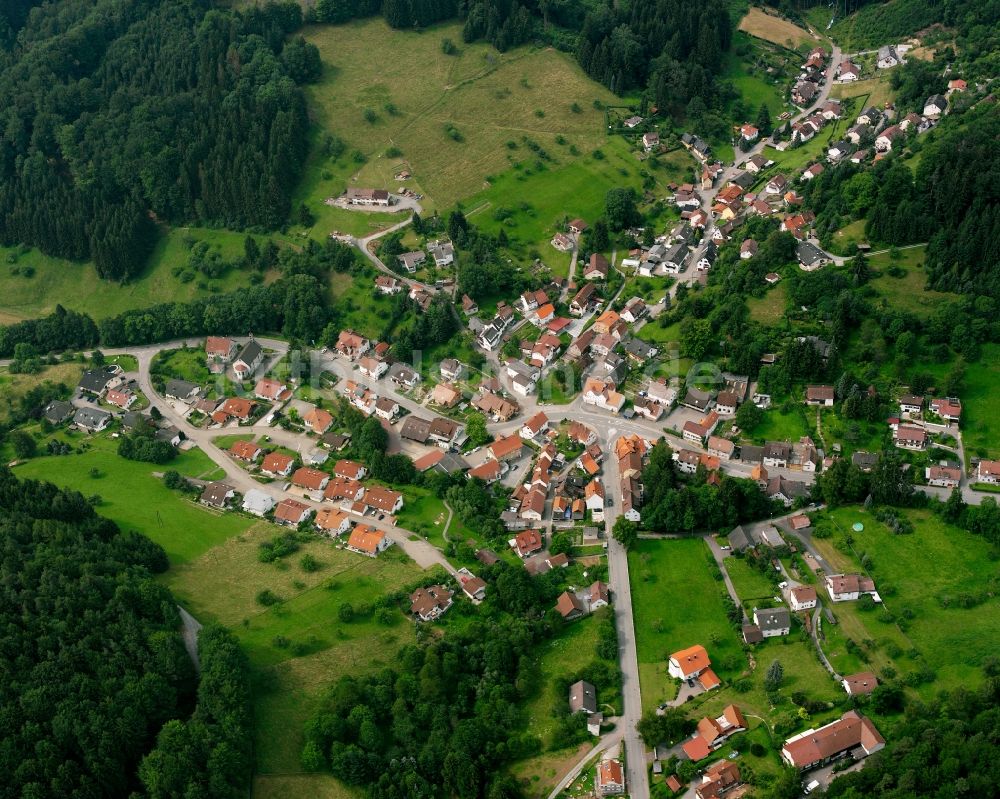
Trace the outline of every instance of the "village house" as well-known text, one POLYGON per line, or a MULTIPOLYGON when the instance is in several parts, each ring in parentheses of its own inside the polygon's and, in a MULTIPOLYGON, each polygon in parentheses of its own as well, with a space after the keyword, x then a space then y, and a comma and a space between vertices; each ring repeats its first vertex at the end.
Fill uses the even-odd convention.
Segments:
POLYGON ((458 404, 462 398, 462 392, 454 386, 448 383, 439 383, 434 388, 429 395, 428 400, 431 404, 444 408, 452 408, 458 404))
POLYGON ((741 772, 737 763, 723 759, 713 763, 705 769, 701 776, 701 781, 695 785, 695 793, 696 799, 721 799, 729 794, 736 795, 735 789, 742 784, 741 772))
POLYGON ((235 490, 229 485, 225 483, 216 481, 207 484, 201 494, 199 500, 201 504, 218 509, 225 509, 229 503, 235 496, 235 490))
POLYGON ((353 360, 359 357, 370 350, 371 342, 363 336, 349 329, 345 329, 339 333, 335 348, 340 354, 353 360))
POLYGON ((918 416, 922 413, 924 400, 923 396, 909 394, 901 396, 899 403, 900 413, 904 415, 913 416, 918 416))
POLYGON ((846 676, 842 679, 841 684, 848 696, 866 696, 871 694, 879 684, 876 676, 870 672, 862 672, 855 674, 846 676))
POLYGON ((816 588, 809 586, 799 585, 788 589, 788 599, 790 608, 794 612, 798 612, 812 609, 816 607, 817 603, 817 597, 816 588))
POLYGON ((807 405, 829 407, 833 407, 835 398, 834 393, 834 387, 829 385, 811 385, 806 387, 805 401, 807 405))
POLYGON ((956 488, 960 483, 962 475, 962 471, 960 467, 956 465, 955 466, 940 464, 925 467, 925 475, 928 485, 950 488, 956 488))
POLYGON ((344 512, 335 508, 323 508, 318 511, 314 521, 315 526, 318 531, 335 538, 348 532, 351 528, 351 521, 349 516, 344 512))
POLYGON ((407 273, 415 273, 420 266, 426 261, 426 254, 422 251, 412 251, 399 254, 396 259, 407 273))
POLYGON ((410 612, 421 621, 428 622, 438 618, 442 615, 453 605, 454 592, 443 585, 438 584, 419 588, 410 595, 411 604, 410 612))
POLYGON ((333 424, 333 417, 329 412, 321 408, 313 407, 303 415, 302 419, 305 425, 314 433, 318 435, 324 434, 333 424))
POLYGON ((956 422, 960 421, 961 413, 961 401, 957 398, 951 396, 946 398, 936 398, 932 399, 929 406, 931 411, 948 422, 956 422))
POLYGON ((360 501, 364 494, 365 489, 361 483, 353 479, 342 477, 336 477, 328 483, 324 492, 324 499, 334 502, 344 502, 351 504, 360 501))
POLYGON ((642 140, 643 147, 646 152, 650 152, 655 149, 658 148, 660 143, 659 134, 655 132, 648 132, 643 135, 642 140))
POLYGON ((894 445, 898 448, 911 450, 922 451, 926 449, 928 445, 928 437, 926 431, 922 428, 907 425, 899 424, 893 432, 894 445))
POLYGON ((849 60, 844 60, 838 65, 837 72, 837 79, 842 82, 853 82, 859 80, 861 76, 861 71, 854 63, 849 60))
POLYGON ((307 520, 312 513, 312 509, 304 503, 294 499, 286 498, 279 502, 274 510, 274 519, 275 523, 284 526, 295 527, 307 520))
POLYGON ((254 463, 261 457, 262 451, 261 447, 251 441, 240 440, 233 443, 229 451, 231 456, 235 459, 248 463, 254 463))
POLYGON ((241 509, 253 515, 263 518, 275 505, 275 500, 268 494, 257 489, 250 489, 244 495, 241 509))
POLYGON ((569 689, 569 710, 571 714, 582 713, 589 715, 597 712, 598 708, 596 689, 592 684, 583 680, 579 680, 571 685, 569 689))
POLYGON ((383 189, 361 188, 349 187, 345 192, 344 196, 347 203, 351 205, 362 206, 377 206, 386 207, 390 205, 391 199, 388 191, 383 189))
POLYGON ((296 460, 292 457, 279 452, 271 452, 266 455, 261 464, 261 472, 273 478, 283 477, 287 477, 292 473, 295 461, 296 460))
POLYGON ((929 119, 934 120, 938 119, 946 113, 948 106, 948 100, 942 95, 938 94, 930 97, 926 102, 923 109, 923 115, 929 119))
POLYGON ((587 610, 586 606, 580 598, 574 593, 570 591, 565 591, 558 597, 554 608, 562 617, 566 621, 571 621, 581 618, 587 614, 587 610))
POLYGON ((532 441, 548 430, 549 419, 543 411, 539 411, 526 421, 519 432, 519 436, 526 441, 532 441))
POLYGON ((106 402, 123 410, 127 410, 137 401, 138 397, 131 390, 122 388, 124 389, 110 389, 106 392, 105 397, 106 402))
POLYGON ((715 411, 711 411, 697 422, 688 420, 682 427, 682 437, 687 440, 700 446, 712 433, 718 424, 719 420, 719 414, 715 411))
POLYGON ((112 365, 97 369, 85 371, 81 377, 77 387, 81 393, 87 393, 99 397, 109 390, 118 388, 125 382, 120 367, 112 365))
POLYGON ((875 140, 875 148, 877 152, 888 152, 892 150, 894 142, 906 136, 905 133, 900 126, 894 125, 886 128, 878 134, 875 140))
POLYGON ((835 574, 825 576, 825 589, 833 602, 854 601, 859 599, 861 595, 867 594, 877 596, 874 582, 868 577, 857 574, 835 574))
POLYGON ((491 457, 498 461, 513 461, 518 459, 522 456, 524 447, 521 438, 517 435, 508 435, 497 439, 488 446, 487 451, 491 457))
POLYGON ((777 637, 789 634, 791 625, 789 612, 787 608, 779 607, 763 609, 754 607, 753 614, 754 625, 761 631, 763 638, 777 637))
POLYGON ((977 482, 991 484, 1000 484, 1000 461, 982 459, 978 462, 976 472, 976 478, 977 482))
POLYGON ((731 440, 716 436, 709 436, 707 444, 707 450, 709 455, 716 457, 722 460, 729 460, 733 457, 735 450, 735 445, 731 440))
POLYGON ((855 711, 851 710, 843 714, 841 718, 818 729, 810 729, 796 735, 786 741, 781 750, 782 759, 791 767, 804 770, 811 769, 843 756, 852 750, 858 749, 866 757, 884 748, 885 741, 872 722, 855 711))
POLYGON ((105 411, 97 408, 85 407, 80 407, 74 414, 72 421, 73 426, 79 429, 92 433, 100 432, 107 428, 111 423, 113 419, 113 415, 105 411))
POLYGON ((346 548, 354 552, 374 558, 392 545, 392 540, 383 532, 369 525, 362 524, 354 527, 348 539, 346 548))
POLYGON ((626 397, 615 390, 614 385, 601 379, 591 377, 586 380, 583 389, 583 400, 584 404, 592 405, 618 414, 624 405, 626 397))
POLYGON ((264 360, 264 352, 262 348, 256 341, 251 339, 242 349, 232 365, 233 372, 238 380, 246 380, 252 377, 264 360))
POLYGON ((454 262, 454 247, 450 241, 436 241, 427 247, 427 251, 433 259, 437 267, 442 267, 450 265, 454 262))
POLYGON ((376 289, 380 294, 387 295, 393 295, 401 292, 403 289, 401 282, 396 278, 385 275, 380 275, 375 278, 375 285, 376 289))
POLYGON ((383 514, 395 514, 402 509, 404 502, 402 494, 396 491, 379 486, 372 486, 366 489, 361 501, 368 512, 383 514))
POLYGON ((227 337, 215 336, 209 336, 206 340, 206 358, 210 371, 217 372, 221 370, 236 357, 238 346, 236 341, 227 337))
POLYGON ((668 673, 673 678, 686 681, 691 680, 697 680, 706 691, 721 684, 719 679, 711 668, 711 662, 707 652, 703 646, 695 645, 685 649, 671 654, 668 661, 668 673))
POLYGON ((561 232, 556 232, 550 242, 551 246, 556 249, 563 252, 568 252, 574 248, 574 241, 568 236, 561 232))
POLYGON ((894 67, 901 63, 901 59, 894 45, 886 45, 879 48, 877 55, 877 65, 879 69, 885 69, 894 67))
POLYGON ((596 294, 596 285, 592 283, 585 283, 579 290, 570 302, 569 309, 571 314, 575 316, 582 316, 590 311, 597 299, 596 294))
POLYGON ((624 770, 620 761, 616 759, 603 760, 598 764, 595 779, 595 790, 599 796, 605 796, 620 795, 625 793, 625 781, 624 770))
POLYGON ((378 379, 388 371, 389 366, 386 362, 367 355, 358 358, 358 367, 361 374, 372 379, 378 379))
POLYGON ((534 529, 528 529, 517 533, 511 541, 511 547, 520 558, 524 559, 537 552, 541 551, 543 547, 543 542, 542 537, 539 531, 534 529))
POLYGON ((291 392, 286 384, 279 380, 271 378, 261 378, 256 384, 254 390, 255 396, 259 399, 273 402, 286 400, 291 396, 291 392))
POLYGON ((301 467, 292 474, 291 481, 293 485, 311 491, 320 491, 325 488, 330 479, 330 475, 328 473, 308 467, 301 467))

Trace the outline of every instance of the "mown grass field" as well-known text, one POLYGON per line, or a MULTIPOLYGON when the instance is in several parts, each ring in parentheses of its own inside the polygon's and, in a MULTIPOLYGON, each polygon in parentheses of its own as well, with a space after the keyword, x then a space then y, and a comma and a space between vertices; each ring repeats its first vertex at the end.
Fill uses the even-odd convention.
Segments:
POLYGON ((51 313, 58 303, 68 309, 85 312, 99 319, 133 309, 170 301, 185 301, 219 292, 230 291, 249 284, 248 274, 232 268, 222 278, 210 280, 199 274, 193 281, 185 282, 173 274, 173 268, 187 264, 188 252, 187 240, 206 241, 219 251, 224 259, 234 259, 242 254, 246 233, 198 228, 179 228, 170 231, 160 239, 145 268, 136 278, 124 285, 101 279, 92 264, 74 262, 44 255, 37 250, 22 252, 21 248, 0 248, 0 262, 9 262, 13 254, 21 274, 11 274, 10 267, 0 270, 0 323, 6 324, 51 313), (22 274, 25 266, 35 269, 32 278, 22 274))
MULTIPOLYGON (((516 166, 494 177, 488 186, 463 202, 470 220, 483 229, 493 233, 503 229, 509 238, 536 251, 555 273, 565 276, 568 272, 571 253, 558 251, 549 244, 553 234, 564 227, 563 222, 579 217, 590 223, 603 213, 607 191, 616 187, 632 187, 641 194, 640 163, 628 142, 619 135, 598 140, 601 157, 596 157, 591 150, 583 151, 579 157, 570 156, 566 145, 549 150, 558 163, 537 162, 532 153, 522 144, 510 154, 516 166)), ((660 171, 650 171, 663 186, 671 180, 682 179, 693 162, 686 155, 679 159, 670 153, 660 171)))
POLYGON ((777 585, 758 570, 750 565, 745 559, 733 556, 725 559, 725 568, 742 602, 746 603, 753 600, 769 599, 777 593, 777 585))
POLYGON ((397 612, 391 625, 378 624, 371 616, 356 616, 352 622, 341 622, 337 613, 342 605, 351 604, 356 610, 416 579, 423 572, 399 550, 391 549, 375 560, 336 548, 331 541, 316 537, 279 563, 263 564, 256 558, 260 543, 282 532, 266 522, 232 538, 168 573, 167 580, 171 589, 199 621, 216 621, 230 627, 240 637, 256 674, 255 697, 257 770, 262 773, 283 775, 298 772, 304 725, 321 691, 344 673, 363 674, 367 669, 390 666, 399 647, 414 640, 414 625, 397 612), (257 603, 257 594, 266 588, 283 600, 267 608, 257 603), (306 553, 321 564, 316 571, 305 571, 299 563, 306 553))
POLYGON ((173 566, 192 560, 223 541, 246 530, 253 523, 249 518, 235 514, 218 514, 165 487, 153 473, 173 469, 187 476, 215 477, 216 466, 198 448, 182 452, 174 461, 162 466, 126 460, 116 454, 117 442, 106 432, 93 436, 72 431, 41 438, 40 446, 50 438, 68 441, 73 446, 84 445, 88 448, 81 454, 36 457, 16 467, 15 474, 20 477, 44 480, 79 491, 86 496, 99 495, 102 499, 96 510, 116 522, 122 529, 138 531, 161 545, 173 566))
POLYGON ((866 97, 865 106, 883 107, 884 103, 891 100, 893 95, 889 76, 884 70, 879 76, 844 84, 835 84, 831 89, 831 97, 843 99, 854 97, 866 97))
POLYGON ((715 670, 724 683, 743 671, 747 664, 742 652, 738 635, 727 619, 722 597, 725 591, 723 583, 713 578, 709 550, 701 538, 659 541, 641 540, 629 553, 634 619, 643 707, 649 709, 676 695, 676 683, 667 673, 667 661, 671 653, 699 643, 706 648, 715 670))
MULTIPOLYGON (((840 622, 839 636, 855 637, 864 633, 877 642, 897 641, 905 654, 894 658, 883 644, 873 655, 874 666, 892 662, 902 675, 913 669, 912 659, 904 655, 913 647, 936 672, 936 681, 920 687, 921 693, 931 697, 939 690, 975 684, 982 679, 981 666, 985 658, 995 653, 1000 636, 1000 601, 995 596, 975 608, 944 607, 940 599, 983 589, 988 579, 1000 573, 1000 569, 987 541, 946 524, 928 510, 904 511, 916 529, 912 535, 896 536, 860 506, 824 513, 840 531, 847 531, 855 521, 863 522, 865 530, 854 534, 854 551, 843 551, 836 544, 843 534, 815 542, 834 567, 857 570, 862 553, 871 558, 871 573, 889 611, 897 615, 912 611, 913 618, 902 630, 879 619, 879 611, 860 612, 855 603, 837 603, 833 608, 840 622)), ((833 652, 834 667, 853 667, 858 661, 846 653, 833 652)), ((830 648, 836 650, 838 641, 835 637, 830 648)))
POLYGON ((931 316, 945 303, 958 300, 960 295, 932 290, 927 287, 927 275, 924 268, 925 250, 923 246, 901 249, 896 260, 888 253, 875 254, 868 260, 872 269, 881 273, 871 281, 871 285, 882 295, 893 308, 912 313, 925 318, 931 316), (906 273, 901 277, 895 277, 887 272, 893 265, 906 273))
POLYGON ((460 24, 439 25, 420 32, 391 30, 381 18, 333 26, 315 26, 304 31, 307 39, 318 46, 325 65, 323 79, 307 91, 320 129, 338 135, 351 151, 360 150, 368 160, 362 165, 346 157, 317 171, 302 193, 311 207, 329 196, 338 194, 349 184, 397 188, 393 175, 405 168, 414 176, 405 185, 425 195, 424 208, 442 210, 482 189, 485 176, 506 170, 513 159, 504 143, 529 136, 554 155, 559 148, 554 139, 559 134, 587 153, 604 141, 603 112, 594 108, 594 99, 611 104, 615 98, 605 89, 587 78, 570 56, 548 49, 519 48, 502 54, 484 43, 463 44, 460 24), (441 44, 446 37, 458 45, 457 55, 444 55, 441 44), (445 129, 453 125, 463 141, 455 141, 445 129), (389 148, 399 149, 400 155, 385 155, 389 148), (375 115, 373 121, 366 120, 366 109, 375 115), (581 109, 577 114, 571 107, 575 101, 581 109))
POLYGON ((738 29, 751 35, 791 49, 796 49, 799 45, 813 42, 813 38, 807 31, 791 22, 768 13, 757 7, 752 7, 740 21, 738 29))
POLYGON ((1000 346, 993 344, 985 344, 978 362, 970 365, 966 371, 962 394, 963 410, 962 432, 967 457, 978 455, 994 458, 1000 456, 1000 424, 996 416, 996 398, 1000 389, 1000 346))
POLYGON ((749 297, 747 303, 751 318, 755 321, 768 326, 773 326, 784 318, 788 304, 788 289, 786 283, 781 282, 767 290, 761 297, 749 297))

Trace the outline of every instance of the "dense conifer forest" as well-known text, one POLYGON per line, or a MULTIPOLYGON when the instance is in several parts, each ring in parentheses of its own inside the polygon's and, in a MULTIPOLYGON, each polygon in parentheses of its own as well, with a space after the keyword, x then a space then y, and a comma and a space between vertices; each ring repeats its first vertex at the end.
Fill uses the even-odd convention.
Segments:
POLYGON ((287 36, 301 25, 299 6, 289 3, 241 13, 215 7, 207 0, 124 3, 119 0, 59 0, 28 11, 25 3, 13 3, 0 16, 0 236, 3 244, 28 243, 54 256, 94 260, 101 276, 122 281, 139 271, 155 240, 158 222, 219 224, 233 228, 276 227, 287 219, 290 193, 299 178, 306 153, 306 108, 298 82, 315 78, 320 64, 315 49, 287 36))

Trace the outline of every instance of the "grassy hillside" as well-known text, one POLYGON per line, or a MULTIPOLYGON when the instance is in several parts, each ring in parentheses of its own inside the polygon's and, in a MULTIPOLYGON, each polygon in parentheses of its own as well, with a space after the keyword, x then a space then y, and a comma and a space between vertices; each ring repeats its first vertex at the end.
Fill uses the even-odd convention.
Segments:
POLYGON ((340 193, 350 181, 360 186, 397 186, 393 176, 402 168, 414 175, 405 185, 426 195, 425 207, 442 209, 484 188, 484 177, 507 169, 519 156, 505 145, 528 136, 565 164, 575 159, 556 143, 557 135, 587 154, 604 141, 604 113, 594 107, 594 101, 619 102, 611 93, 585 76, 570 56, 550 49, 521 48, 502 54, 484 43, 463 44, 458 24, 443 25, 421 32, 392 30, 381 19, 360 21, 340 26, 316 26, 306 30, 306 38, 319 47, 325 67, 323 79, 308 92, 318 126, 344 140, 349 153, 332 164, 315 164, 301 194, 324 222, 339 223, 345 213, 315 207, 325 198, 340 193), (442 53, 442 41, 447 38, 459 47, 453 56, 442 53), (357 149, 368 159, 361 165, 350 156, 357 149), (458 132, 459 142, 446 131, 450 124, 458 132), (397 148, 401 155, 386 155, 389 148, 397 148))
POLYGON ((123 311, 169 301, 185 301, 216 292, 230 291, 249 284, 247 275, 234 268, 218 279, 209 279, 200 274, 188 282, 174 272, 187 263, 190 242, 207 241, 226 260, 234 259, 243 253, 244 233, 200 228, 180 228, 171 231, 159 241, 146 267, 137 278, 124 285, 100 279, 92 263, 78 263, 45 255, 34 249, 18 248, 0 248, 0 309, 0 325, 48 314, 60 303, 68 309, 85 312, 98 319, 117 314, 123 311))

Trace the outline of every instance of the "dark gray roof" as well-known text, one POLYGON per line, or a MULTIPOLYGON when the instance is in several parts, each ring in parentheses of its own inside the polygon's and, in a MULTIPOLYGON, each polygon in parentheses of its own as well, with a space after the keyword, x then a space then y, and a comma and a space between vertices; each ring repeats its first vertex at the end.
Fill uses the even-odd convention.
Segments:
POLYGON ((780 608, 758 609, 755 610, 756 621, 762 632, 785 629, 790 627, 790 616, 787 608, 781 607, 780 608))
POLYGON ((149 416, 147 416, 138 411, 129 411, 122 415, 122 425, 127 429, 134 429, 146 425, 151 421, 149 416))
POLYGON ((644 360, 648 359, 651 355, 653 349, 650 345, 638 338, 628 338, 623 344, 623 348, 625 352, 639 359, 644 360))
POLYGON ((237 360, 249 365, 262 356, 263 351, 260 345, 254 340, 250 340, 239 353, 237 360))
POLYGON ((756 181, 756 177, 748 172, 742 171, 730 179, 730 183, 736 185, 742 189, 746 190, 756 181))
POLYGON ((740 459, 745 462, 760 463, 763 458, 764 448, 756 445, 743 445, 740 449, 740 459))
POLYGON ((824 260, 828 260, 824 252, 808 241, 798 242, 796 249, 796 254, 799 261, 803 265, 808 266, 824 260))
POLYGON ((105 411, 97 408, 83 407, 77 410, 73 417, 73 423, 83 427, 93 429, 110 420, 112 415, 105 411))
POLYGON ((728 535, 729 544, 734 551, 740 552, 752 546, 746 532, 741 526, 737 526, 728 535))
POLYGON ((455 472, 463 472, 469 469, 469 465, 461 457, 456 454, 448 452, 444 455, 441 460, 436 463, 432 468, 443 472, 447 474, 451 474, 455 472))
POLYGON ((101 394, 114 374, 102 368, 85 371, 79 382, 78 387, 92 393, 101 394))
POLYGON ((200 388, 194 383, 189 381, 177 379, 172 379, 167 382, 165 388, 165 396, 181 399, 189 397, 200 388))
POLYGON ((871 468, 877 464, 879 456, 878 453, 862 452, 855 452, 852 456, 852 464, 862 469, 871 468))
POLYGON ((71 417, 74 413, 74 407, 71 402, 60 400, 54 400, 47 405, 43 412, 44 418, 54 424, 58 424, 71 417))
POLYGON ((708 391, 703 391, 693 387, 688 389, 682 403, 687 406, 693 407, 699 410, 706 410, 712 399, 712 393, 708 391))
POLYGON ((596 688, 588 682, 581 680, 570 686, 569 693, 569 702, 570 712, 574 713, 582 711, 588 713, 595 713, 597 708, 596 688))
POLYGON ((154 435, 155 435, 156 440, 161 441, 172 442, 174 438, 179 435, 181 440, 185 438, 184 434, 175 427, 171 426, 158 429, 154 435))
POLYGON ((400 429, 400 437, 421 443, 426 442, 430 435, 431 421, 412 415, 405 419, 400 429))

